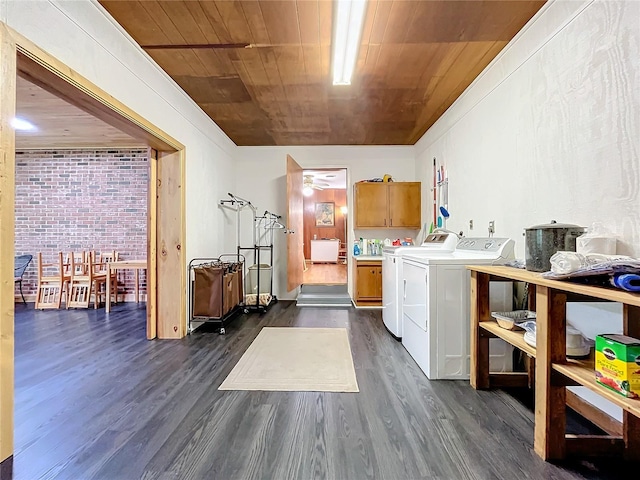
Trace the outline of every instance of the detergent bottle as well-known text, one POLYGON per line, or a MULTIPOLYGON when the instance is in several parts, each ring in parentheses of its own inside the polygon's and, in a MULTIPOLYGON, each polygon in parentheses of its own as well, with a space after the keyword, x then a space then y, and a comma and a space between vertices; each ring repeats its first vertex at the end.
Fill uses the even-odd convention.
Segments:
POLYGON ((361 251, 357 240, 355 240, 354 243, 353 251, 353 255, 356 256, 360 255, 361 251))

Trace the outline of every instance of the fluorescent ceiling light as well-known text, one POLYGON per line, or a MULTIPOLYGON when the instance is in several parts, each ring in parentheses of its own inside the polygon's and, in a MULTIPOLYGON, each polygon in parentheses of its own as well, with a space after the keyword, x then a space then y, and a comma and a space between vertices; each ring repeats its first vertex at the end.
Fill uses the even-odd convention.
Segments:
POLYGON ((304 186, 303 189, 303 195, 307 196, 311 196, 313 194, 313 190, 312 188, 308 186, 304 186))
POLYGON ((11 124, 12 126, 15 130, 26 131, 35 131, 36 129, 35 125, 34 125, 28 121, 17 117, 15 117, 11 120, 11 124))
POLYGON ((366 4, 366 0, 338 0, 334 42, 333 49, 333 85, 350 85, 352 76, 357 58, 366 4))

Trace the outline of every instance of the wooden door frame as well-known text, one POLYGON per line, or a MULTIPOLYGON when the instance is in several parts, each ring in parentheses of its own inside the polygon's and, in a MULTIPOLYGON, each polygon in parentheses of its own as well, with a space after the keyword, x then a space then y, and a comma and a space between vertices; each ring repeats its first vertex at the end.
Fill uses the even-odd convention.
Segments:
POLYGON ((13 459, 14 369, 14 284, 9 275, 8 267, 12 262, 4 261, 14 256, 15 226, 14 210, 15 202, 15 134, 9 122, 15 115, 16 79, 19 74, 94 116, 142 141, 159 152, 158 160, 150 158, 148 218, 147 338, 154 338, 157 332, 164 332, 164 338, 182 338, 186 333, 186 275, 184 266, 186 229, 185 212, 185 147, 173 138, 85 78, 65 65, 4 23, 0 22, 0 253, 3 260, 0 267, 0 480, 11 475, 13 459), (180 179, 173 201, 179 202, 179 227, 165 225, 158 221, 159 196, 164 194, 157 181, 158 163, 164 158, 179 162, 180 179), (158 298, 157 293, 158 281, 172 276, 171 280, 180 290, 180 303, 171 298, 158 298), (173 264, 171 269, 164 267, 168 260, 173 264), (163 247, 158 251, 159 243, 163 247), (170 233, 165 237, 165 230, 170 233), (179 270, 175 267, 180 262, 179 270))

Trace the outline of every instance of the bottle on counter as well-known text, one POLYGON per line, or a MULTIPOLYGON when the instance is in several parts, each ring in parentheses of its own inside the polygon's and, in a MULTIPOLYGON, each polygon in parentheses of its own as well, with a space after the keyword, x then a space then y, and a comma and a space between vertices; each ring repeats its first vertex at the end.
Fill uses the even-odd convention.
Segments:
POLYGON ((357 240, 354 241, 353 254, 355 256, 359 256, 361 252, 359 245, 357 240))

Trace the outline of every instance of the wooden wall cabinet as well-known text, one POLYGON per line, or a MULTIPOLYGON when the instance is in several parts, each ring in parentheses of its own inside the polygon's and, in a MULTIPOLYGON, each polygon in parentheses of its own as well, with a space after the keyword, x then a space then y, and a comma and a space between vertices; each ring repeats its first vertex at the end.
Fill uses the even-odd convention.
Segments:
POLYGON ((354 200, 355 228, 400 228, 421 229, 421 182, 361 182, 355 184, 354 200))
POLYGON ((362 260, 360 261, 354 260, 355 284, 355 303, 359 306, 382 306, 382 264, 381 260, 362 260))

